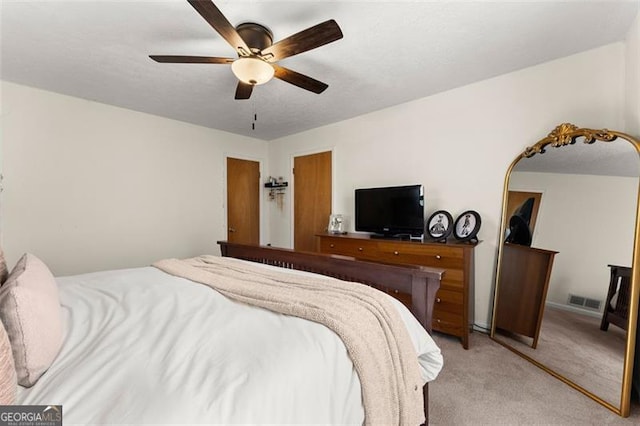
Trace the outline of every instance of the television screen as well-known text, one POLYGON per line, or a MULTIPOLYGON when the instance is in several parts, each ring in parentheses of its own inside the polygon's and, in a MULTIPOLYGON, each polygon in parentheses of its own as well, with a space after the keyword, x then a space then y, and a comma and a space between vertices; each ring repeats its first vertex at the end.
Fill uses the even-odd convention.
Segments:
POLYGON ((355 225, 356 231, 370 232, 378 234, 390 235, 407 234, 414 236, 421 236, 424 231, 424 198, 422 185, 409 185, 392 187, 355 189, 355 225))

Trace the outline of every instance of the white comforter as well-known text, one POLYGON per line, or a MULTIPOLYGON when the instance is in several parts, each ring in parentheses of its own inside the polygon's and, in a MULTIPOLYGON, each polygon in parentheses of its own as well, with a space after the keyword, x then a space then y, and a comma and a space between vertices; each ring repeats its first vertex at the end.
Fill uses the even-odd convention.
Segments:
MULTIPOLYGON (((18 399, 19 404, 63 404, 64 424, 190 424, 203 423, 226 424, 236 423, 305 424, 362 424, 364 416, 358 378, 344 346, 337 335, 322 325, 233 302, 208 287, 166 274, 152 267, 146 267, 57 278, 66 330, 62 350, 52 366, 32 388, 19 388, 18 399)), ((440 350, 415 319, 400 303, 396 303, 414 342, 424 381, 435 379, 442 366, 440 350)))

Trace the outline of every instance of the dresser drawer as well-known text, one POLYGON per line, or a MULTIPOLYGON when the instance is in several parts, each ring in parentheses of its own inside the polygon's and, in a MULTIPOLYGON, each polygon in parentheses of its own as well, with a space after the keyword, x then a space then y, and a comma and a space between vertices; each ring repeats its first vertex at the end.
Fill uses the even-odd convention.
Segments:
POLYGON ((320 252, 334 254, 346 254, 343 252, 348 251, 349 247, 348 246, 350 242, 349 240, 336 239, 332 238, 321 238, 319 241, 319 248, 320 252))
POLYGON ((379 259, 382 261, 392 263, 421 265, 440 268, 453 268, 462 269, 464 265, 463 257, 464 253, 462 249, 453 247, 444 246, 429 246, 417 243, 407 243, 403 244, 384 242, 378 242, 379 259))
MULTIPOLYGON (((438 268, 444 270, 434 304, 432 326, 434 330, 461 338, 464 349, 468 349, 470 327, 467 318, 473 320, 474 252, 475 244, 420 242, 413 241, 373 239, 361 234, 347 234, 343 235, 327 234, 319 234, 317 247, 319 252, 347 256, 369 261, 400 265, 417 265, 438 268)), ((411 287, 398 288, 399 292, 386 288, 379 289, 400 300, 407 306, 411 306, 411 287)))
POLYGON ((446 312, 461 315, 463 311, 464 302, 463 292, 441 289, 437 292, 434 308, 437 312, 446 312))
POLYGON ((465 282, 464 271, 460 269, 446 269, 444 274, 441 280, 441 289, 460 291, 464 291, 465 287, 465 282))
POLYGON ((432 328, 438 331, 458 336, 462 336, 465 328, 463 323, 463 319, 461 315, 451 313, 443 311, 441 311, 436 308, 434 311, 433 318, 432 328))
POLYGON ((372 242, 365 240, 338 238, 320 238, 320 252, 324 253, 344 255, 366 260, 377 260, 376 247, 375 242, 372 242))

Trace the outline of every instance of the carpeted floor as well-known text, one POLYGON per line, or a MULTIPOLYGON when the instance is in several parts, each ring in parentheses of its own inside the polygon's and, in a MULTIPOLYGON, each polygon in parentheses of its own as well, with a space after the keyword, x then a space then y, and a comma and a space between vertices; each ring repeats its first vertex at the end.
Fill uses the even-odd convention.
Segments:
POLYGON ((515 336, 503 337, 511 346, 526 354, 610 403, 617 405, 620 401, 624 356, 626 341, 626 332, 612 324, 606 332, 600 330, 600 318, 580 314, 547 306, 544 313, 537 349, 530 348, 532 339, 515 336))
POLYGON ((471 334, 470 349, 464 350, 458 339, 434 332, 434 338, 442 350, 445 362, 444 368, 437 379, 430 384, 430 424, 439 425, 582 425, 640 425, 640 404, 632 403, 631 416, 625 419, 620 417, 493 341, 485 334, 475 332, 471 334))

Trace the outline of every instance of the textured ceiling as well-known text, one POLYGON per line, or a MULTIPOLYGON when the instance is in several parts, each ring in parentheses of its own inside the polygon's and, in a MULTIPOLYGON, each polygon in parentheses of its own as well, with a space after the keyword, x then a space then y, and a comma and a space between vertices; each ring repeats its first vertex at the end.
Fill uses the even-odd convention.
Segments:
POLYGON ((555 148, 547 146, 545 153, 532 156, 534 157, 520 159, 513 171, 594 175, 613 176, 640 177, 640 157, 634 145, 626 140, 619 138, 612 142, 603 142, 597 141, 592 144, 584 144, 584 138, 578 138, 576 144, 555 148))
POLYGON ((214 2, 233 25, 251 20, 270 27, 276 41, 330 18, 336 19, 344 34, 342 40, 281 61, 281 65, 328 83, 330 87, 319 96, 276 79, 255 89, 250 101, 234 101, 236 81, 228 65, 160 64, 148 59, 149 54, 221 56, 234 56, 234 51, 185 0, 151 1, 1 1, 1 79, 265 140, 270 140, 349 118, 624 39, 628 29, 638 11, 638 1, 507 1, 496 2, 392 1, 218 1, 214 2), (251 126, 255 112, 258 119, 254 130, 251 126))

